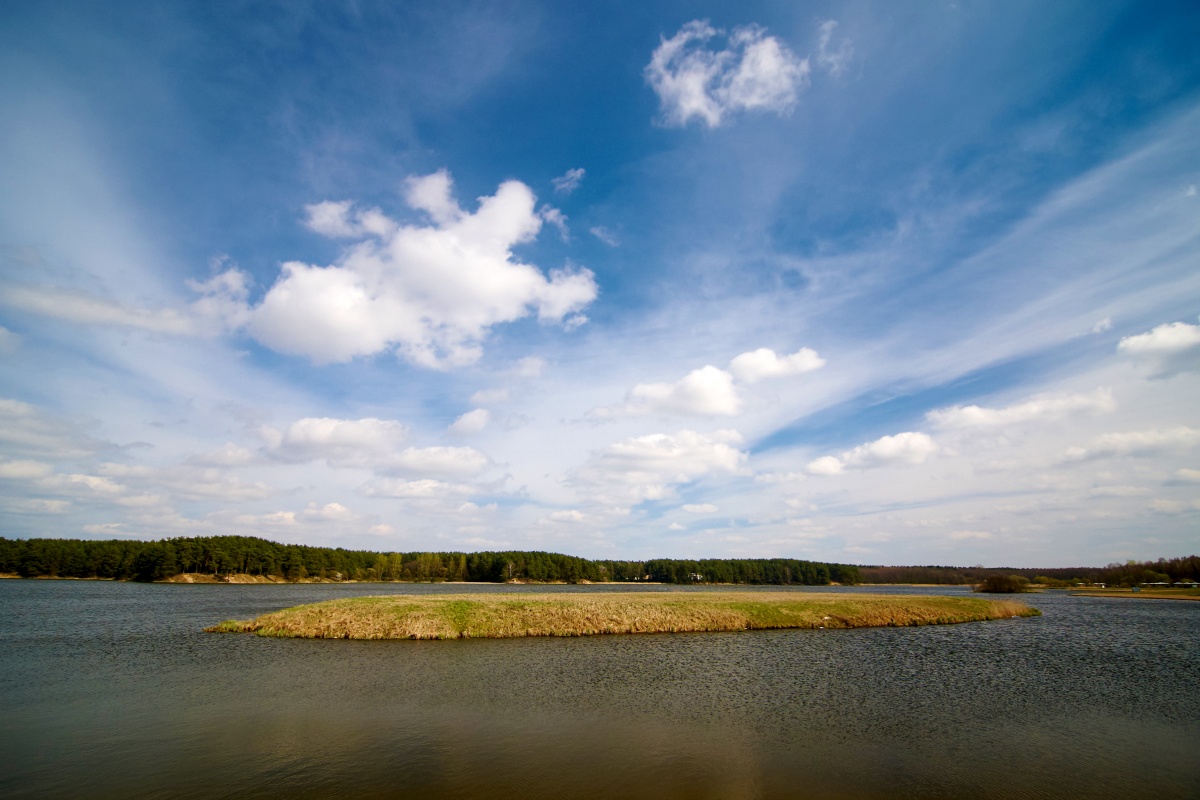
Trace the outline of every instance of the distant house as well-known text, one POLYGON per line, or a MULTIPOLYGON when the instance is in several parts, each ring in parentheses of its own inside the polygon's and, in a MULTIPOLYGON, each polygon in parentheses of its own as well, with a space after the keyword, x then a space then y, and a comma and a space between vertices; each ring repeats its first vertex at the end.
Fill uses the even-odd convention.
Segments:
POLYGON ((702 574, 696 573, 690 573, 689 578, 693 581, 700 582, 698 581, 703 581, 704 577, 702 574))
POLYGON ((1141 586, 1145 587, 1160 588, 1169 588, 1172 584, 1169 582, 1142 582, 1141 586))
POLYGON ((1192 580, 1181 580, 1174 583, 1174 587, 1187 588, 1200 588, 1200 582, 1192 580))

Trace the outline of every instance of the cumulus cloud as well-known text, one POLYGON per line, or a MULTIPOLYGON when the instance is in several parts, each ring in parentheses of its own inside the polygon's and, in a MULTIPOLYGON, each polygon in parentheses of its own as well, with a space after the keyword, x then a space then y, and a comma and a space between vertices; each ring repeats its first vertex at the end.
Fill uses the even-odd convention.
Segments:
POLYGON ((720 509, 715 505, 706 503, 704 504, 685 504, 681 506, 682 510, 689 513, 705 514, 714 513, 720 509))
POLYGON ((392 463, 401 444, 407 437, 409 430, 399 422, 372 418, 355 420, 331 418, 303 418, 295 422, 282 433, 269 430, 264 432, 269 455, 279 460, 298 462, 324 460, 332 466, 370 468, 392 463))
POLYGON ((1191 325, 1180 321, 1157 326, 1148 332, 1123 338, 1119 341, 1118 349, 1123 352, 1135 355, 1155 355, 1172 354, 1200 346, 1200 325, 1191 325))
POLYGON ((485 429, 490 422, 491 414, 487 409, 477 408, 459 416, 449 428, 450 432, 462 435, 467 435, 479 432, 485 429))
POLYGON ((358 491, 365 496, 413 500, 438 500, 450 498, 460 498, 474 494, 475 488, 467 484, 442 481, 428 478, 412 480, 377 478, 363 485, 358 491))
POLYGON ((536 378, 541 376, 545 370, 547 364, 546 360, 540 357, 530 356, 518 360, 513 370, 513 374, 519 377, 526 378, 536 378))
POLYGON ((843 37, 835 50, 832 46, 833 36, 838 23, 832 19, 822 23, 819 27, 817 65, 831 75, 836 77, 846 71, 853 54, 852 42, 847 38, 843 37))
POLYGON ((1074 460, 1121 456, 1145 456, 1200 446, 1200 430, 1184 426, 1164 430, 1152 429, 1143 431, 1107 433, 1099 437, 1087 448, 1072 448, 1067 451, 1067 459, 1074 460))
POLYGON ((1200 325, 1193 325, 1181 322, 1175 322, 1157 326, 1148 332, 1123 338, 1118 342, 1118 351, 1152 366, 1154 377, 1166 378, 1182 372, 1200 371, 1200 325))
POLYGON ((1056 420, 1077 413, 1099 414, 1115 411, 1116 405, 1110 388, 1099 388, 1089 394, 1067 393, 1038 395, 1022 403, 1000 408, 991 408, 975 405, 950 407, 929 412, 926 417, 934 424, 943 429, 987 428, 1019 424, 1042 420, 1056 420))
POLYGON ((551 180, 551 182, 556 192, 562 194, 569 194, 575 191, 580 185, 585 176, 586 172, 583 168, 574 168, 568 170, 562 175, 551 180))
POLYGON ((803 348, 791 355, 779 356, 772 350, 765 347, 736 356, 730 363, 729 370, 740 380, 747 383, 754 383, 767 378, 776 378, 793 376, 821 368, 826 362, 811 348, 803 348))
POLYGON ((757 25, 737 26, 726 38, 725 31, 713 27, 706 21, 696 20, 686 24, 670 39, 662 39, 644 72, 646 80, 659 97, 662 119, 667 125, 683 126, 695 117, 710 128, 719 126, 729 115, 741 111, 770 111, 784 115, 794 107, 799 91, 807 85, 810 71, 809 60, 797 58, 784 44, 757 25), (725 46, 719 49, 709 44, 715 38, 724 38, 725 46))
POLYGON ((12 480, 27 480, 44 477, 52 473, 54 468, 50 465, 40 462, 24 460, 0 462, 0 478, 12 480))
POLYGON ((451 176, 444 170, 406 182, 406 199, 410 207, 425 214, 431 224, 398 224, 374 209, 358 211, 348 201, 319 203, 308 208, 307 226, 322 235, 353 240, 336 263, 327 267, 289 261, 257 307, 247 309, 246 330, 263 344, 279 352, 307 356, 316 363, 342 362, 392 349, 414 364, 436 369, 471 364, 481 356, 482 343, 492 326, 535 314, 543 323, 560 323, 593 301, 598 291, 593 275, 587 268, 554 270, 548 275, 514 257, 513 247, 536 238, 545 217, 536 212, 534 194, 518 180, 502 183, 494 195, 481 198, 474 213, 462 209, 453 197, 451 176))
POLYGON ((806 469, 810 474, 828 476, 838 474, 849 468, 864 469, 900 464, 916 465, 922 463, 939 448, 936 443, 928 434, 917 432, 904 432, 895 435, 885 436, 842 453, 840 457, 824 456, 809 462, 806 469))
POLYGON ((593 454, 585 466, 577 471, 573 481, 598 501, 614 505, 628 505, 651 499, 661 499, 673 494, 673 487, 716 474, 734 474, 743 472, 748 455, 738 448, 743 442, 741 435, 735 430, 719 430, 706 434, 684 429, 676 434, 654 434, 627 439, 613 444, 593 454))
POLYGON ((730 373, 710 365, 693 371, 673 383, 655 383, 637 384, 628 394, 624 405, 597 408, 588 413, 592 418, 603 419, 622 416, 634 416, 651 414, 713 416, 730 416, 740 413, 742 401, 734 385, 733 377, 730 373))
POLYGON ((508 388, 497 388, 495 389, 479 390, 472 394, 470 398, 470 402, 478 406, 492 405, 506 402, 510 397, 508 388))

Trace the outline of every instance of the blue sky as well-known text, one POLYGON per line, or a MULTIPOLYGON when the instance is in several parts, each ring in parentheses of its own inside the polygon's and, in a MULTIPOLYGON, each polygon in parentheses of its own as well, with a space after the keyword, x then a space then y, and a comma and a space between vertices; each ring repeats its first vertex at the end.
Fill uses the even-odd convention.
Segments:
POLYGON ((546 549, 593 557, 787 556, 859 563, 1070 565, 1189 554, 1200 550, 1200 13, 1191 3, 965 3, 851 3, 3 4, 0 25, 0 535, 102 538, 245 534, 292 542, 389 550, 546 549))

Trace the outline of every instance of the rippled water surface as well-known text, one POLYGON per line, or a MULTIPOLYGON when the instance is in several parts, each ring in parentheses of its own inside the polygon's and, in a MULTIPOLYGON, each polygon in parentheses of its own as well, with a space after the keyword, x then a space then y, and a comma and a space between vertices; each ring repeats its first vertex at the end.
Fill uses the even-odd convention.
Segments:
MULTIPOLYGON (((1055 593, 1027 596, 1043 617, 941 627, 842 631, 788 631, 429 642, 302 641, 201 633, 205 625, 332 597, 403 592, 522 591, 514 587, 421 585, 207 586, 0 580, 0 797, 234 797, 611 798, 1200 797, 1200 602, 1074 598, 1055 593)), ((620 591, 620 587, 548 587, 560 591, 620 591)))

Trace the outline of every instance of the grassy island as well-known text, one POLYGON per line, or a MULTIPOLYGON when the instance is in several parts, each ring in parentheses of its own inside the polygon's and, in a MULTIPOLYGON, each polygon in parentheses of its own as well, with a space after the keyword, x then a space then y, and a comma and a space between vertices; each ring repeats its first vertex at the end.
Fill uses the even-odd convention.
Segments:
POLYGON ((968 597, 900 596, 782 592, 679 593, 675 592, 606 592, 602 593, 411 595, 397 595, 328 601, 286 609, 246 621, 228 620, 205 630, 209 632, 249 632, 264 636, 307 638, 402 639, 505 638, 531 636, 577 636, 624 633, 724 631, 795 628, 848 628, 945 624, 1037 615, 1041 613, 1019 602, 968 597))

